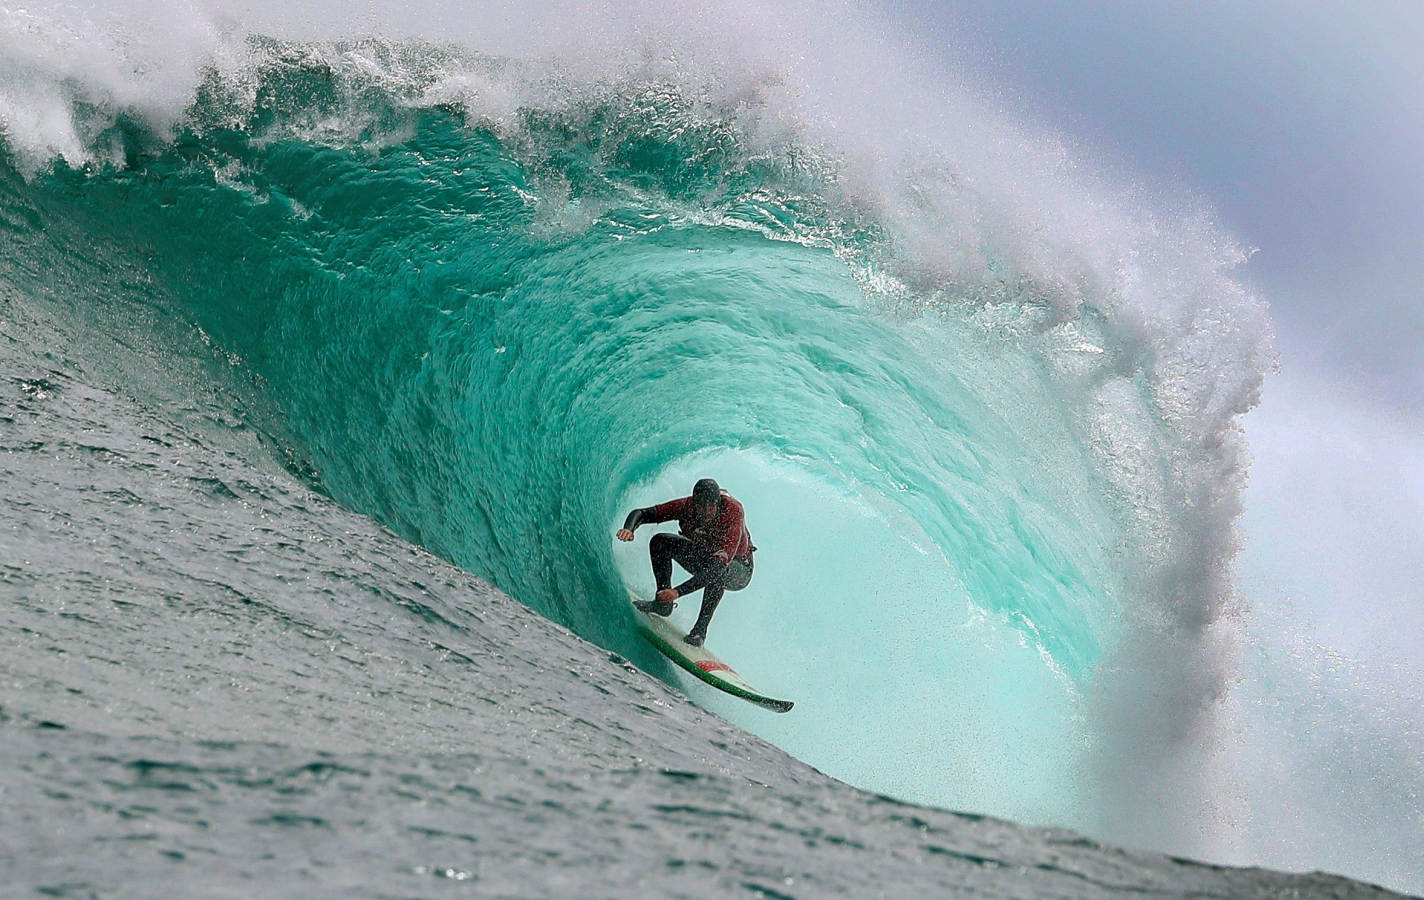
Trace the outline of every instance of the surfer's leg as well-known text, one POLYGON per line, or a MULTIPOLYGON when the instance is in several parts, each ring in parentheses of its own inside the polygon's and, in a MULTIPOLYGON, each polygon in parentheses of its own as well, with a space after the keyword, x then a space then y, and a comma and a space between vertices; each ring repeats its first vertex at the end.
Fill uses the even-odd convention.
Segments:
POLYGON ((727 591, 738 591, 744 589, 750 582, 752 576, 753 566, 750 558, 744 561, 735 560, 727 566, 724 578, 724 584, 727 591))
POLYGON ((701 608, 697 622, 684 641, 694 646, 701 646, 705 638, 707 629, 717 606, 727 590, 735 591, 743 589, 749 584, 752 574, 752 564, 750 559, 744 561, 734 561, 721 570, 718 575, 709 580, 704 590, 701 608))
POLYGON ((655 534, 650 541, 649 548, 651 563, 657 591, 671 588, 672 564, 675 558, 684 555, 682 545, 690 545, 690 541, 682 536, 664 532, 655 534))
POLYGON ((714 581, 707 584, 703 591, 702 603, 697 622, 683 641, 694 646, 701 646, 705 639, 707 630, 713 615, 724 593, 724 584, 720 581, 714 581))
MULTIPOLYGON (((658 533, 651 539, 649 548, 656 584, 659 590, 671 587, 672 562, 676 562, 686 571, 696 577, 714 562, 708 553, 686 537, 670 533, 658 533)), ((697 585, 683 588, 684 593, 690 593, 699 588, 702 582, 698 581, 697 585)))

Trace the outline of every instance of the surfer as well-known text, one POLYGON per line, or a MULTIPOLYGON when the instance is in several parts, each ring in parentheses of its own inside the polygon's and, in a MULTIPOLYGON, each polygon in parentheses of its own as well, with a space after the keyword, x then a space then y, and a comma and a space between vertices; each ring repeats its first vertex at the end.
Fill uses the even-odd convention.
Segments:
POLYGON ((680 534, 661 532, 651 538, 649 549, 657 590, 653 601, 639 601, 637 606, 641 611, 668 617, 678 598, 703 589, 700 612, 696 624, 683 640, 689 645, 702 646, 713 614, 725 591, 737 591, 746 587, 752 577, 754 545, 745 526, 743 506, 710 477, 696 481, 691 496, 631 511, 617 534, 619 540, 632 542, 637 526, 678 520, 680 534), (691 578, 676 587, 671 587, 672 565, 674 561, 691 574, 691 578))

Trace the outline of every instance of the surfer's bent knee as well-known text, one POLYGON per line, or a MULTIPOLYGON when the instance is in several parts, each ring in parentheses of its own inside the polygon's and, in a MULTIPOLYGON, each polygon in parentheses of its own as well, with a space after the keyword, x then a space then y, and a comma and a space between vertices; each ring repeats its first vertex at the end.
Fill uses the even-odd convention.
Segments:
POLYGON ((750 560, 745 562, 734 561, 728 565, 724 575, 724 585, 727 591, 739 591, 748 586, 754 571, 750 560))

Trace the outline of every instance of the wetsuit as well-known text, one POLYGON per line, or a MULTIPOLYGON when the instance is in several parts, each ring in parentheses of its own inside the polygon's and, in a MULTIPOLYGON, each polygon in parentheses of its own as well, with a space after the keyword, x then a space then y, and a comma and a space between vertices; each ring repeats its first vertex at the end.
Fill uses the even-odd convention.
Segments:
POLYGON ((692 576, 675 588, 679 598, 700 589, 704 591, 698 621, 689 635, 704 636, 712 615, 726 590, 737 591, 746 587, 752 577, 754 545, 745 526, 743 506, 725 491, 721 491, 718 513, 709 521, 699 520, 693 497, 686 497, 630 512, 624 524, 624 529, 633 530, 642 524, 655 524, 677 519, 680 534, 660 533, 653 536, 649 548, 657 589, 662 590, 671 587, 672 564, 674 560, 692 576))

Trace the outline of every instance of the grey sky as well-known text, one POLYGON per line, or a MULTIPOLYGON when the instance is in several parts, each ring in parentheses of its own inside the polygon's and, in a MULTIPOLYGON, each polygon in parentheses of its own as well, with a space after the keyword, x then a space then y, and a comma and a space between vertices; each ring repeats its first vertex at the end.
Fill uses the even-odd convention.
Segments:
POLYGON ((1123 0, 965 4, 904 0, 895 6, 951 57, 992 79, 1045 121, 1148 177, 1201 192, 1244 243, 1259 249, 1246 271, 1272 301, 1287 365, 1327 366, 1369 381, 1394 404, 1409 407, 1424 388, 1424 102, 1424 3, 1145 3, 1123 0))
POLYGON ((1185 192, 1205 197, 1243 244, 1260 249, 1243 273, 1268 298, 1277 327, 1281 372, 1268 380, 1262 406, 1246 418, 1254 465, 1246 500, 1243 584, 1252 603, 1288 607, 1309 622, 1319 640, 1356 655, 1410 659, 1424 641, 1424 270, 1424 2, 1237 2, 1145 3, 1134 0, 982 3, 890 0, 890 10, 953 63, 982 77, 1011 104, 1087 146, 1090 157, 1144 179, 1168 196, 1185 192))

